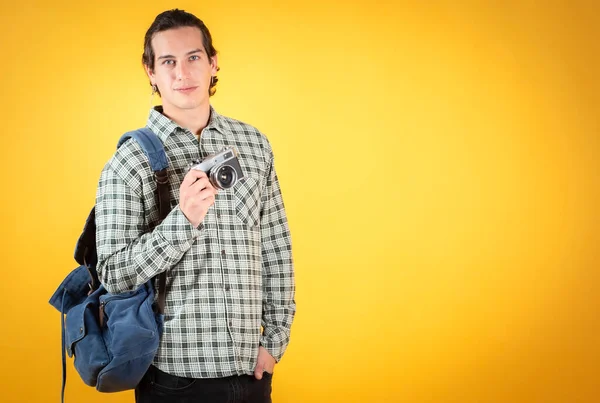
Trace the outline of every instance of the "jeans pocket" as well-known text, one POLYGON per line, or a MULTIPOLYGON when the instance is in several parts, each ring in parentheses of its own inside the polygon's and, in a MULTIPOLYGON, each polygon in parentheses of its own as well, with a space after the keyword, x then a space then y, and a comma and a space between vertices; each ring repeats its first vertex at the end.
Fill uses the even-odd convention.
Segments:
POLYGON ((153 372, 150 383, 153 388, 167 392, 184 392, 192 388, 192 386, 196 383, 197 379, 193 378, 186 378, 168 374, 154 367, 152 367, 153 372))

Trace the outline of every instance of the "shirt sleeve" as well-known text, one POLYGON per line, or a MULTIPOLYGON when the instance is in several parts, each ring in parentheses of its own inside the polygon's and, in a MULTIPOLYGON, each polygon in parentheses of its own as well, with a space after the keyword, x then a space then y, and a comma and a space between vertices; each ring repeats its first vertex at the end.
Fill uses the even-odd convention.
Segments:
POLYGON ((202 223, 198 228, 194 228, 177 205, 159 225, 149 232, 145 220, 145 206, 142 198, 108 163, 102 172, 99 182, 96 198, 96 238, 98 258, 97 270, 101 282, 110 293, 118 293, 133 290, 153 277, 175 265, 190 248, 196 239, 202 235, 202 223))
POLYGON ((263 332, 260 343, 277 361, 281 359, 289 343, 291 326, 296 310, 295 297, 295 284, 290 233, 279 183, 271 155, 270 169, 264 191, 260 222, 262 243, 263 307, 262 320, 263 332))

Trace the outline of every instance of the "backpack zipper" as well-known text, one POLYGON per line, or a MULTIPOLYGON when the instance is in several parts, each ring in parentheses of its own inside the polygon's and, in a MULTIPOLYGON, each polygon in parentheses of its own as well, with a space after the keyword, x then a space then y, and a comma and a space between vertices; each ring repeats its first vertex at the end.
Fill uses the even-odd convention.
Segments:
POLYGON ((131 297, 134 295, 139 293, 139 291, 129 295, 112 295, 104 300, 100 301, 99 312, 99 321, 101 329, 104 325, 105 317, 105 307, 107 303, 113 300, 119 299, 123 299, 131 297))
POLYGON ((99 319, 100 327, 101 329, 104 325, 105 315, 104 310, 106 302, 105 301, 101 301, 103 302, 100 302, 99 313, 99 319))

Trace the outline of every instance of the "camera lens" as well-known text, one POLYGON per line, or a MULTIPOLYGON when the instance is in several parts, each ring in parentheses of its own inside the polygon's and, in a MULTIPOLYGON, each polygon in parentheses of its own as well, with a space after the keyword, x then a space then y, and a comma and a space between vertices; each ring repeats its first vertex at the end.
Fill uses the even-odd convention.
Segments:
POLYGON ((222 189, 226 189, 232 187, 235 183, 237 176, 235 171, 232 167, 228 165, 220 166, 215 173, 215 181, 217 186, 222 189))

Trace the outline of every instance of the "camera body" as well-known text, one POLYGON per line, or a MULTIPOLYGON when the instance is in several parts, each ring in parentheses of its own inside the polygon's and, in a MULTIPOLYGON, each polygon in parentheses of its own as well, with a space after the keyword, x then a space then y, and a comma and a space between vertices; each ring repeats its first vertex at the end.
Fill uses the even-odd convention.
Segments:
POLYGON ((210 155, 201 162, 194 162, 189 169, 194 169, 204 171, 207 175, 212 185, 218 189, 227 189, 233 187, 240 179, 245 178, 239 162, 236 150, 232 148, 226 148, 218 153, 210 155))

